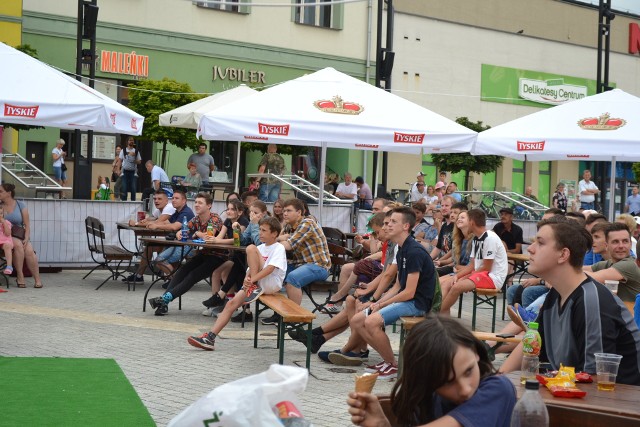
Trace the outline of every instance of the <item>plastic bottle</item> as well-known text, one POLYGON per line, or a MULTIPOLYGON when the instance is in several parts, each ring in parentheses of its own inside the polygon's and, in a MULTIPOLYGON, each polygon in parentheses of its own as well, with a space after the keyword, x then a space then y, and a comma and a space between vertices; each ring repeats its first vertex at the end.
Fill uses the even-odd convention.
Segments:
POLYGON ((539 393, 539 382, 536 380, 527 380, 525 387, 525 392, 515 406, 511 418, 511 427, 545 427, 549 426, 549 417, 547 409, 539 393))
POLYGON ((239 247, 240 245, 240 229, 238 228, 234 228, 233 231, 233 242, 234 246, 239 247))
POLYGON ((186 217, 183 217, 183 219, 181 231, 181 241, 186 242, 188 239, 188 234, 189 230, 188 227, 188 223, 186 217))
POLYGON ((207 226, 207 235, 213 237, 214 232, 213 231, 213 226, 211 222, 209 222, 207 226))
POLYGON ((535 322, 530 322, 528 325, 529 328, 523 337, 522 341, 523 357, 521 368, 521 383, 525 384, 526 381, 531 379, 535 380, 536 376, 539 372, 539 356, 542 344, 540 335, 538 331, 538 324, 535 322))

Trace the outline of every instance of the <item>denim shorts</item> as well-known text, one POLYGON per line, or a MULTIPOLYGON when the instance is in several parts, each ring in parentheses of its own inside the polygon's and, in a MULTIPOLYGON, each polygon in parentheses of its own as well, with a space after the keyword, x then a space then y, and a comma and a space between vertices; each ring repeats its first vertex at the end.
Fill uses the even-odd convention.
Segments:
POLYGON ((315 264, 308 263, 310 264, 304 264, 297 266, 289 264, 287 268, 287 274, 285 278, 285 283, 290 284, 297 288, 301 288, 315 281, 321 281, 327 279, 329 274, 328 270, 315 264))
POLYGON ((382 317, 384 321, 384 326, 389 325, 395 323, 400 317, 405 316, 424 316, 425 312, 416 308, 413 300, 411 301, 406 301, 393 303, 379 310, 378 312, 382 317))
POLYGON ((55 179, 60 181, 64 181, 67 179, 66 172, 67 171, 63 171, 61 166, 55 166, 53 167, 55 179))
POLYGON ((175 246, 166 249, 159 254, 156 259, 157 262, 163 261, 169 264, 172 264, 178 262, 187 257, 192 249, 191 247, 184 247, 175 246))

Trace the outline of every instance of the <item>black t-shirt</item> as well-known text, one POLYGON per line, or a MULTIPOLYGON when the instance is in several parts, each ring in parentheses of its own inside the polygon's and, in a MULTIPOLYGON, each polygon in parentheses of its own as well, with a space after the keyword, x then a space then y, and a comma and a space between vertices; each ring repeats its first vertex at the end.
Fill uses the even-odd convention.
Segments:
MULTIPOLYGON (((236 222, 236 220, 225 219, 224 224, 226 228, 226 236, 224 236, 224 238, 231 239, 233 238, 233 231, 232 226, 233 222, 236 222)), ((249 221, 244 216, 240 216, 237 221, 240 225, 246 228, 249 224, 249 221)))
POLYGON ((514 223, 512 223, 510 232, 506 230, 504 224, 500 223, 495 224, 493 230, 507 246, 508 249, 515 249, 517 243, 524 243, 523 238, 523 231, 521 227, 514 223))
POLYGON ((452 248, 452 234, 454 226, 453 222, 449 223, 444 222, 442 225, 438 237, 437 243, 436 247, 444 252, 449 252, 452 248))
POLYGON ((408 236, 398 251, 396 258, 398 269, 398 279, 400 283, 401 290, 405 290, 408 275, 411 273, 419 272, 419 278, 414 297, 415 307, 428 313, 431 309, 435 291, 435 267, 429 254, 425 248, 421 245, 411 236, 408 236))
POLYGON ((640 385, 640 333, 631 313, 620 299, 613 295, 606 287, 588 277, 567 299, 563 307, 560 307, 560 295, 554 288, 550 290, 538 316, 539 330, 542 340, 541 360, 550 362, 554 370, 559 368, 560 362, 565 366, 574 366, 577 372, 581 371, 596 374, 595 353, 610 353, 623 355, 617 378, 617 383, 636 385, 640 385))

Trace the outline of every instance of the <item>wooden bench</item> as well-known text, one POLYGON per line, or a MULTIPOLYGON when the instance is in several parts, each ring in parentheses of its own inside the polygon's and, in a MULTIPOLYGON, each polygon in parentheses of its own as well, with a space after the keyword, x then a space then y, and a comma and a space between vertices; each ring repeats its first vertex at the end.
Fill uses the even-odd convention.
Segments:
POLYGON ((254 348, 257 348, 258 338, 259 318, 259 314, 267 309, 271 309, 280 316, 277 334, 277 348, 279 348, 279 364, 283 364, 284 354, 285 333, 289 331, 298 330, 304 330, 304 326, 307 326, 306 334, 307 338, 306 353, 306 368, 310 371, 310 364, 312 329, 312 321, 316 318, 315 314, 302 307, 289 299, 281 293, 275 293, 277 294, 261 295, 256 303, 254 342, 254 348), (265 307, 260 308, 261 305, 265 307))
MULTIPOLYGON (((471 327, 472 331, 475 331, 476 325, 476 309, 487 304, 491 310, 492 308, 492 326, 491 331, 495 332, 497 297, 501 292, 499 289, 491 289, 477 288, 471 292, 473 292, 472 317, 472 323, 471 327)), ((462 293, 459 298, 458 311, 458 318, 461 318, 463 295, 462 293)))
POLYGON ((522 337, 517 336, 504 338, 505 337, 499 337, 494 333, 483 332, 473 331, 473 335, 479 340, 484 342, 491 341, 497 343, 487 349, 492 361, 495 357, 495 351, 502 345, 506 343, 518 343, 521 341, 522 337))
MULTIPOLYGON (((109 280, 116 280, 120 277, 125 277, 123 273, 120 269, 121 264, 128 261, 130 267, 134 254, 118 246, 105 244, 105 231, 102 222, 96 218, 89 216, 85 220, 86 232, 88 247, 93 260, 97 265, 82 278, 85 279, 98 268, 106 268, 111 274, 95 289, 97 290, 109 280), (115 269, 111 264, 116 264, 115 269)), ((135 281, 133 284, 135 291, 135 281)), ((129 290, 130 285, 127 281, 129 290)))

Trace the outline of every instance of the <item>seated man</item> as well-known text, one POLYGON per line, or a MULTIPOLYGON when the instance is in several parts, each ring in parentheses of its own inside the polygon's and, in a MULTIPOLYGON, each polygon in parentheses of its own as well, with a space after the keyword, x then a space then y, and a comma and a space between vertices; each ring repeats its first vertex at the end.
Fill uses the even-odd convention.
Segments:
MULTIPOLYGON (((302 300, 302 287, 306 286, 315 281, 325 280, 328 276, 331 263, 327 241, 321 227, 312 219, 303 216, 305 209, 303 202, 298 199, 287 199, 283 205, 283 216, 288 229, 292 230, 291 234, 281 234, 278 239, 284 246, 287 251, 291 251, 292 258, 289 262, 285 282, 285 287, 288 297, 299 306, 302 300)), ((262 324, 278 324, 279 316, 275 314, 270 317, 262 320, 262 324)))
POLYGON ((605 227, 604 231, 609 259, 598 262, 590 266, 584 266, 583 270, 593 279, 603 284, 607 280, 613 280, 619 282, 617 294, 622 301, 636 302, 636 295, 640 293, 640 269, 630 254, 631 248, 631 236, 629 230, 625 224, 617 223, 610 223, 605 227))
POLYGON ((398 277, 392 288, 365 310, 354 315, 350 322, 352 332, 348 342, 339 353, 329 353, 328 358, 334 363, 339 364, 347 358, 346 354, 357 350, 356 345, 363 341, 375 349, 383 359, 379 364, 366 367, 368 372, 378 372, 380 380, 390 380, 397 377, 397 363, 389 339, 384 330, 384 326, 395 323, 401 316, 421 316, 430 311, 435 292, 436 274, 434 265, 426 249, 409 235, 415 223, 415 214, 408 206, 393 209, 387 229, 388 238, 398 245, 397 263, 398 267, 398 277))
MULTIPOLYGON (((161 316, 168 314, 168 304, 172 301, 190 290, 197 282, 210 276, 213 271, 225 261, 212 249, 202 249, 185 264, 177 270, 167 287, 167 291, 162 296, 149 299, 150 306, 156 310, 154 315, 161 316)), ((196 197, 194 205, 196 215, 188 222, 188 239, 201 239, 207 242, 212 242, 220 231, 223 223, 217 213, 211 213, 212 199, 211 195, 207 193, 199 193, 196 197), (213 226, 213 237, 207 234, 208 224, 213 226)), ((182 230, 177 233, 177 239, 182 239, 182 230)))
POLYGON ((259 225, 259 233, 262 244, 258 246, 251 245, 246 248, 248 271, 243 284, 243 292, 238 292, 219 315, 210 332, 206 332, 200 336, 192 336, 188 338, 188 343, 193 346, 207 350, 214 350, 215 338, 228 323, 234 311, 244 304, 249 304, 257 299, 262 293, 269 294, 277 293, 281 289, 287 268, 286 259, 286 252, 283 245, 275 241, 281 231, 281 224, 275 217, 267 217, 260 220, 259 225))
POLYGON ((508 253, 518 254, 522 254, 523 232, 522 228, 513 222, 513 210, 507 206, 499 210, 500 218, 500 222, 493 227, 493 230, 505 244, 508 253))
POLYGON ((412 233, 415 239, 423 244, 429 252, 437 245, 438 229, 434 226, 428 223, 425 218, 425 214, 427 210, 426 204, 422 202, 417 202, 412 204, 412 208, 416 217, 416 224, 413 229, 412 233))
POLYGON ((474 236, 470 261, 468 265, 460 268, 454 275, 453 284, 443 300, 441 310, 441 314, 449 314, 451 308, 456 302, 462 293, 471 291, 477 288, 501 289, 507 274, 508 265, 507 253, 501 240, 494 232, 486 229, 486 214, 478 208, 468 211, 469 226, 474 236))
MULTIPOLYGON (((592 244, 591 236, 585 229, 574 222, 560 217, 540 221, 535 241, 528 249, 530 256, 529 271, 549 282, 552 286, 538 316, 539 330, 543 343, 539 360, 551 363, 552 369, 558 370, 561 365, 575 367, 576 372, 583 371, 596 374, 595 353, 613 353, 623 356, 618 370, 617 383, 640 385, 640 368, 638 362, 640 355, 640 332, 630 313, 622 301, 605 287, 584 273, 582 263, 585 253, 592 244)), ((500 372, 509 372, 520 369, 522 358, 522 343, 519 343, 500 368, 500 372)))
MULTIPOLYGON (((153 198, 155 208, 151 217, 147 218, 134 224, 129 224, 153 229, 177 231, 181 228, 181 223, 175 223, 175 217, 176 208, 173 203, 169 203, 167 195, 163 190, 159 190, 154 193, 153 198), (173 218, 173 222, 169 221, 173 218)), ((157 246, 146 246, 138 268, 136 272, 121 280, 125 282, 144 282, 143 276, 152 257, 153 253, 162 250, 157 246)), ((188 219, 194 216, 189 208, 190 215, 188 219)))
MULTIPOLYGON (((358 233, 354 238, 354 239, 357 244, 362 245, 362 250, 369 253, 373 253, 377 252, 377 247, 378 243, 377 239, 366 238, 358 233)), ((383 212, 384 208, 388 206, 391 201, 381 198, 376 198, 373 202, 371 210, 372 210, 372 214, 370 218, 374 215, 380 212, 383 212)), ((360 246, 356 246, 353 251, 355 256, 356 249, 360 246)))
POLYGON ((377 213, 369 220, 368 225, 372 230, 371 236, 377 238, 382 244, 382 250, 356 262, 343 265, 340 274, 340 282, 338 291, 329 298, 322 311, 326 313, 339 313, 342 309, 342 302, 345 300, 351 289, 357 283, 369 283, 382 272, 384 260, 384 255, 388 246, 388 242, 386 236, 382 230, 384 223, 385 213, 377 213))

